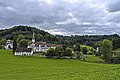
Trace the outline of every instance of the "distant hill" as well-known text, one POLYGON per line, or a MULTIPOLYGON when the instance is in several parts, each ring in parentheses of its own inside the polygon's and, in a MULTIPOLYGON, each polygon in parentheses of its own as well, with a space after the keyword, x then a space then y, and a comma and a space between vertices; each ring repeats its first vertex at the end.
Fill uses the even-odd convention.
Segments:
POLYGON ((19 25, 21 26, 15 26, 11 28, 2 30, 0 30, 0 38, 3 38, 13 40, 14 37, 20 35, 18 34, 23 34, 24 35, 26 39, 31 40, 32 39, 32 35, 34 31, 35 35, 36 41, 40 41, 53 42, 51 43, 56 42, 58 42, 59 39, 55 36, 51 34, 49 34, 49 33, 34 27, 28 26, 23 26, 19 25))

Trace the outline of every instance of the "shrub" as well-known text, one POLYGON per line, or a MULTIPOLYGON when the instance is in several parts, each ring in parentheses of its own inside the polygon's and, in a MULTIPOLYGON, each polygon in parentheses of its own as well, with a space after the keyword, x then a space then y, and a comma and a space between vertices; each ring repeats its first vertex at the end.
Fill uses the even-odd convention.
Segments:
POLYGON ((71 48, 66 48, 64 56, 67 56, 72 58, 73 55, 72 50, 71 48))
POLYGON ((87 54, 88 51, 86 46, 82 48, 82 52, 83 54, 87 54))
POLYGON ((56 47, 55 49, 55 53, 58 58, 62 57, 64 52, 63 48, 61 47, 56 47))
POLYGON ((95 53, 95 49, 93 47, 84 45, 81 45, 81 50, 83 53, 84 54, 94 54, 95 53))
POLYGON ((5 48, 1 45, 0 44, 0 49, 4 49, 5 48))
POLYGON ((119 64, 120 62, 120 57, 116 57, 116 59, 115 57, 112 63, 119 64))
POLYGON ((54 48, 49 48, 51 49, 48 49, 45 55, 49 57, 56 56, 54 48))
POLYGON ((83 54, 84 53, 80 52, 76 51, 75 54, 78 56, 75 58, 80 59, 83 54))

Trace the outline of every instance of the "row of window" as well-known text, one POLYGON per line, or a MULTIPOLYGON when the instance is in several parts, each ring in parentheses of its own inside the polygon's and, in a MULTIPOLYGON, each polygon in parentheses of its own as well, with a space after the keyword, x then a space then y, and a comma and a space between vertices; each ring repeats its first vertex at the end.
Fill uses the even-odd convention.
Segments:
POLYGON ((22 55, 27 56, 31 56, 33 54, 29 53, 25 54, 26 53, 15 53, 15 55, 22 55))
POLYGON ((23 54, 21 55, 27 56, 31 56, 31 54, 23 54))

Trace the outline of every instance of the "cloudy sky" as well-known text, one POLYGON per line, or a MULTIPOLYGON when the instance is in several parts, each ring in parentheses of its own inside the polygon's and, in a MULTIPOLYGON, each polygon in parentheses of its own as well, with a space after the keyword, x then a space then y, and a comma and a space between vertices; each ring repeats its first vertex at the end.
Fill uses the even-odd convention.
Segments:
POLYGON ((0 0, 0 29, 7 28, 16 25, 29 25, 34 26, 47 31, 53 34, 67 35, 84 34, 120 34, 120 0, 0 0))

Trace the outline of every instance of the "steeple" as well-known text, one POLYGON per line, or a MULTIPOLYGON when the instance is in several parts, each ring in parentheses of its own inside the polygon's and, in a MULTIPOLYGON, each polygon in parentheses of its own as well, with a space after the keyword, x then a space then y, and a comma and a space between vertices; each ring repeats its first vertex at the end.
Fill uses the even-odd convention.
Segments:
POLYGON ((32 43, 36 42, 35 41, 34 31, 33 34, 32 43))

